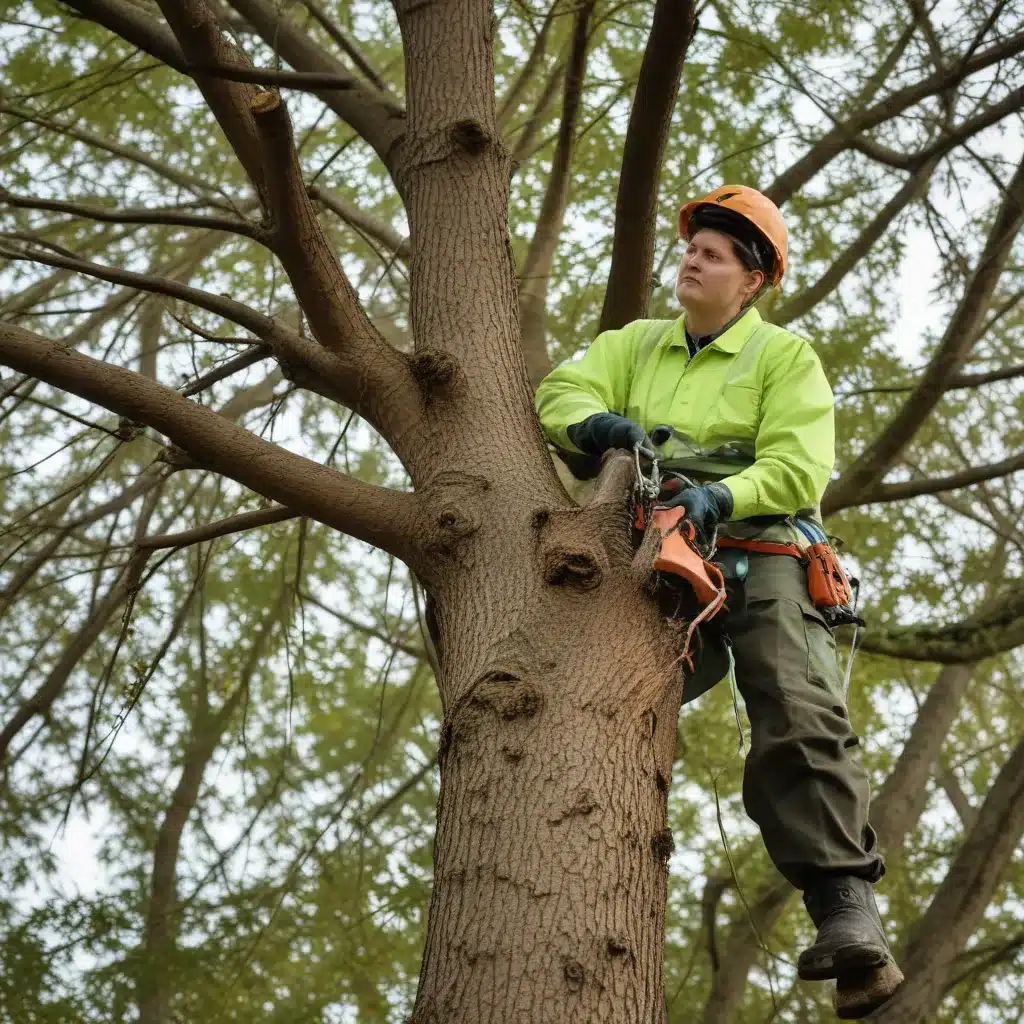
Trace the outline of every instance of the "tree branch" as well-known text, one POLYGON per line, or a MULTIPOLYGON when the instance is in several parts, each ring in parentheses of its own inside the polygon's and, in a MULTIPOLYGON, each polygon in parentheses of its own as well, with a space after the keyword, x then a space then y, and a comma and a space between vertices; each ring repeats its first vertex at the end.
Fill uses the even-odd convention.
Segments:
POLYGON ((914 21, 921 29, 926 41, 934 67, 940 72, 944 64, 944 57, 942 48, 928 10, 923 0, 907 0, 909 6, 913 15, 914 21))
POLYGON ((222 72, 232 69, 251 69, 251 62, 223 32, 217 18, 205 0, 156 0, 188 61, 194 65, 217 68, 218 76, 196 73, 193 77, 248 177, 260 196, 262 205, 267 209, 269 197, 263 177, 262 157, 251 111, 251 105, 259 91, 253 85, 226 81, 222 72))
POLYGON ((305 6, 315 19, 376 89, 386 94, 389 92, 388 84, 363 52, 354 38, 347 32, 343 26, 333 21, 315 0, 303 0, 305 6))
POLYGON ((1016 364, 996 370, 964 374, 960 374, 953 378, 950 384, 949 390, 972 388, 995 382, 1016 378, 1024 375, 1024 364, 1016 364))
POLYGON ((101 25, 138 48, 178 71, 184 72, 187 61, 173 33, 163 24, 146 14, 145 9, 127 0, 60 0, 61 3, 77 12, 82 17, 101 25))
MULTIPOLYGON (((960 374, 952 378, 945 391, 975 388, 987 384, 1024 376, 1024 364, 1015 364, 995 370, 960 374)), ((912 382, 906 384, 855 389, 841 394, 837 398, 849 398, 866 394, 903 393, 913 391, 916 385, 912 382)))
MULTIPOLYGON (((326 350, 284 326, 278 319, 261 314, 246 305, 228 297, 200 290, 165 277, 137 273, 99 265, 88 261, 38 253, 26 254, 0 249, 0 255, 73 270, 101 280, 179 299, 228 319, 246 328, 268 345, 286 373, 297 384, 356 410, 375 423, 371 399, 359 385, 366 382, 359 376, 353 377, 350 367, 326 350)), ((122 306, 132 296, 131 292, 118 300, 122 306)))
POLYGON ((337 193, 321 186, 315 185, 307 189, 310 199, 320 202, 350 226, 385 246, 385 249, 407 262, 411 254, 410 242, 391 227, 385 220, 367 213, 337 193))
POLYGON ((551 27, 560 5, 560 0, 553 0, 547 10, 540 30, 537 34, 528 56, 517 76, 498 105, 496 120, 498 130, 504 132, 518 108, 523 92, 534 76, 545 54, 551 27))
POLYGON ((853 141, 850 148, 860 152, 876 162, 898 169, 914 170, 938 157, 943 156, 978 133, 1024 108, 1024 86, 1013 91, 998 102, 989 106, 942 133, 935 140, 916 152, 907 153, 891 149, 866 137, 860 137, 853 141))
POLYGON ((784 912, 796 890, 786 881, 777 878, 762 891, 757 901, 750 907, 750 918, 743 912, 730 927, 723 948, 719 966, 712 976, 711 990, 701 1020, 702 1024, 731 1024, 736 1020, 746 987, 747 978, 761 950, 760 936, 767 934, 784 912))
POLYGON ((308 602, 351 628, 374 638, 387 646, 395 649, 413 658, 423 659, 427 656, 424 648, 415 646, 402 639, 377 628, 371 624, 365 623, 330 606, 312 594, 304 591, 300 595, 303 600, 308 602))
MULTIPOLYGON (((258 344, 250 346, 248 350, 231 359, 200 377, 179 390, 183 397, 190 397, 211 387, 218 382, 255 364, 269 357, 271 353, 268 347, 258 344)), ((154 379, 155 374, 146 374, 154 379)))
POLYGON ((205 772, 232 717, 248 693, 252 680, 265 658, 267 645, 281 612, 281 599, 271 605, 257 629, 241 671, 241 677, 228 698, 216 712, 211 711, 205 699, 199 700, 185 747, 180 777, 163 815, 154 843, 150 895, 142 949, 149 961, 139 984, 138 1000, 140 1024, 164 1024, 170 993, 164 963, 176 948, 178 895, 177 890, 177 869, 182 833, 197 801, 205 772))
POLYGON ((8 115, 79 141, 89 146, 144 167, 168 181, 200 197, 207 196, 211 190, 208 183, 186 171, 179 170, 154 159, 138 149, 117 143, 107 137, 53 117, 40 115, 0 102, 0 114, 8 115))
POLYGON ((581 103, 590 21, 594 8, 594 0, 585 0, 577 8, 568 67, 565 79, 561 120, 549 178, 533 238, 521 273, 519 294, 521 341, 531 383, 535 388, 552 367, 547 353, 545 328, 548 285, 568 200, 573 148, 581 103))
POLYGON ((621 327, 627 323, 645 316, 651 292, 659 182, 669 130, 686 53, 696 27, 695 0, 657 0, 628 124, 616 204, 615 227, 610 272, 599 327, 600 331, 621 327))
POLYGON ((899 214, 921 196, 927 189, 931 178, 938 163, 938 158, 934 158, 913 173, 897 192, 875 216, 856 239, 836 259, 819 280, 785 303, 771 318, 774 323, 783 326, 804 315, 816 306, 837 288, 847 274, 851 272, 882 237, 899 214))
POLYGON ((551 70, 528 118, 514 145, 511 156, 511 161, 514 168, 533 156, 539 147, 535 147, 535 140, 548 116, 566 69, 566 61, 560 58, 551 70))
POLYGON ((419 503, 416 496, 364 483, 266 441, 210 410, 139 374, 69 350, 55 342, 13 325, 0 324, 0 361, 48 383, 161 432, 193 458, 197 465, 216 471, 295 511, 410 561, 416 553, 415 539, 419 503))
POLYGON ((148 552, 136 552, 123 567, 117 579, 68 643, 43 682, 17 710, 0 731, 0 765, 6 760, 10 746, 27 724, 37 716, 46 715, 63 690, 74 668, 106 627, 110 619, 138 586, 150 555, 148 552))
POLYGON ((123 209, 109 208, 83 203, 18 196, 0 187, 0 200, 14 208, 50 211, 101 222, 188 227, 229 232, 262 241, 265 233, 259 226, 239 218, 213 217, 186 213, 170 208, 129 208, 123 209))
POLYGON ((145 550, 168 548, 182 548, 221 537, 289 520, 298 517, 297 513, 281 506, 269 507, 237 514, 215 522, 177 533, 145 537, 136 542, 136 547, 145 550))
POLYGON ((408 454, 409 437, 419 418, 421 395, 407 357, 392 347, 370 323, 352 286, 331 249, 305 187, 294 146, 290 120, 278 93, 264 91, 253 98, 252 113, 264 157, 262 175, 268 186, 268 209, 272 218, 271 245, 288 274, 292 287, 317 339, 343 363, 345 375, 354 381, 367 417, 389 441, 401 459, 408 454))
POLYGON ((390 170, 394 159, 393 148, 405 131, 405 114, 403 108, 385 93, 365 86, 289 18, 283 15, 279 7, 263 0, 228 0, 232 7, 253 26, 264 42, 295 68, 304 72, 317 72, 345 78, 350 84, 343 90, 335 89, 316 93, 322 102, 355 130, 377 153, 390 170))
POLYGON ((978 810, 974 807, 961 785, 956 773, 952 768, 941 772, 938 778, 939 783, 957 814, 965 830, 969 831, 975 826, 978 816, 978 810))
MULTIPOLYGON (((853 505, 857 507, 872 504, 887 503, 969 487, 985 481, 1002 477, 1024 470, 1024 452, 1020 452, 997 463, 975 467, 942 477, 915 479, 888 484, 881 484, 857 498, 853 505)), ((825 500, 822 505, 823 514, 830 515, 842 508, 854 506, 846 505, 838 506, 832 501, 825 500)))
POLYGON ((995 605, 982 613, 946 626, 920 625, 915 626, 871 627, 865 631, 858 647, 868 652, 918 662, 934 662, 947 665, 972 663, 1024 645, 1024 586, 1018 583, 1003 594, 995 605))
POLYGON ((928 97, 956 87, 972 74, 1016 55, 1024 49, 1024 32, 1018 32, 973 55, 969 59, 950 63, 915 83, 902 88, 871 105, 851 113, 850 117, 833 127, 793 164, 778 176, 765 193, 781 206, 798 192, 834 158, 851 147, 858 136, 884 122, 894 118, 928 97))
POLYGON ((123 0, 59 0, 82 16, 101 25, 180 73, 193 77, 203 75, 235 82, 311 91, 330 90, 348 90, 358 86, 356 80, 343 68, 339 73, 327 71, 287 71, 191 61, 186 57, 173 33, 134 4, 123 0))
POLYGON ((880 848, 889 855, 898 853, 917 824, 927 804, 928 795, 927 784, 934 772, 950 729, 955 721, 971 681, 974 666, 970 664, 949 664, 941 668, 916 716, 896 763, 870 805, 870 820, 877 833, 880 848))
POLYGON ((900 410, 879 436, 827 490, 824 505, 833 509, 857 504, 862 494, 875 488, 928 417, 948 387, 950 380, 959 373, 976 339, 1014 241, 1024 221, 1024 158, 1022 158, 1002 200, 980 258, 958 306, 950 320, 937 348, 919 382, 900 410))

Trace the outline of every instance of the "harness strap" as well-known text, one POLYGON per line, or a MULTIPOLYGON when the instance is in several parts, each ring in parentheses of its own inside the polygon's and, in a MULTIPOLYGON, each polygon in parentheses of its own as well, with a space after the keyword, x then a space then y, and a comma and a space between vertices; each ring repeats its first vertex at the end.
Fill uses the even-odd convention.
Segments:
POLYGON ((805 554, 797 544, 765 541, 727 536, 719 536, 716 541, 716 548, 738 548, 764 554, 785 555, 793 557, 802 563, 806 563, 807 559, 805 554))

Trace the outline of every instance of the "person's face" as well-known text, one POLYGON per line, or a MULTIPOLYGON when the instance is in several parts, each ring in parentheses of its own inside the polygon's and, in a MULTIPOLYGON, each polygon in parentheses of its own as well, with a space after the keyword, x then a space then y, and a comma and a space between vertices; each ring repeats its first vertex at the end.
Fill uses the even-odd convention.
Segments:
POLYGON ((683 255, 677 275, 676 295, 681 305, 686 309, 738 311, 757 291, 764 279, 760 271, 747 270, 737 256, 729 237, 713 229, 700 229, 692 236, 683 255))

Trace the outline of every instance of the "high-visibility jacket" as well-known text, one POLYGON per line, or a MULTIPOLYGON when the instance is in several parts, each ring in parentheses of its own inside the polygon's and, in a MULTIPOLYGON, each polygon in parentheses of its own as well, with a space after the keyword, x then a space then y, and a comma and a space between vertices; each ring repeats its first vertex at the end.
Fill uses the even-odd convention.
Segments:
POLYGON ((554 445, 577 453, 566 428, 596 413, 612 411, 634 420, 649 432, 664 423, 691 442, 694 450, 708 452, 724 447, 749 454, 745 468, 722 478, 734 497, 733 521, 764 515, 789 515, 818 506, 835 461, 834 396, 815 352, 804 339, 764 321, 753 308, 691 359, 685 336, 685 315, 674 321, 639 320, 599 335, 581 356, 554 369, 539 385, 534 402, 545 434, 554 445))

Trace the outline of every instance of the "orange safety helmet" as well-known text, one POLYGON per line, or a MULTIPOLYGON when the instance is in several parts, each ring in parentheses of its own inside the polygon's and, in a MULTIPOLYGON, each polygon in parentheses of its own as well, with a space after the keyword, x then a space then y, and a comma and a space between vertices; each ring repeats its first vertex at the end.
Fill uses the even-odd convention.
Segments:
POLYGON ((788 234, 781 214, 776 204, 755 189, 741 185, 723 185, 701 199, 684 205, 679 212, 678 229, 681 238, 688 239, 688 227, 692 216, 698 208, 705 205, 729 210, 739 215, 755 228, 769 244, 775 254, 771 285, 777 286, 785 273, 788 263, 788 234))

